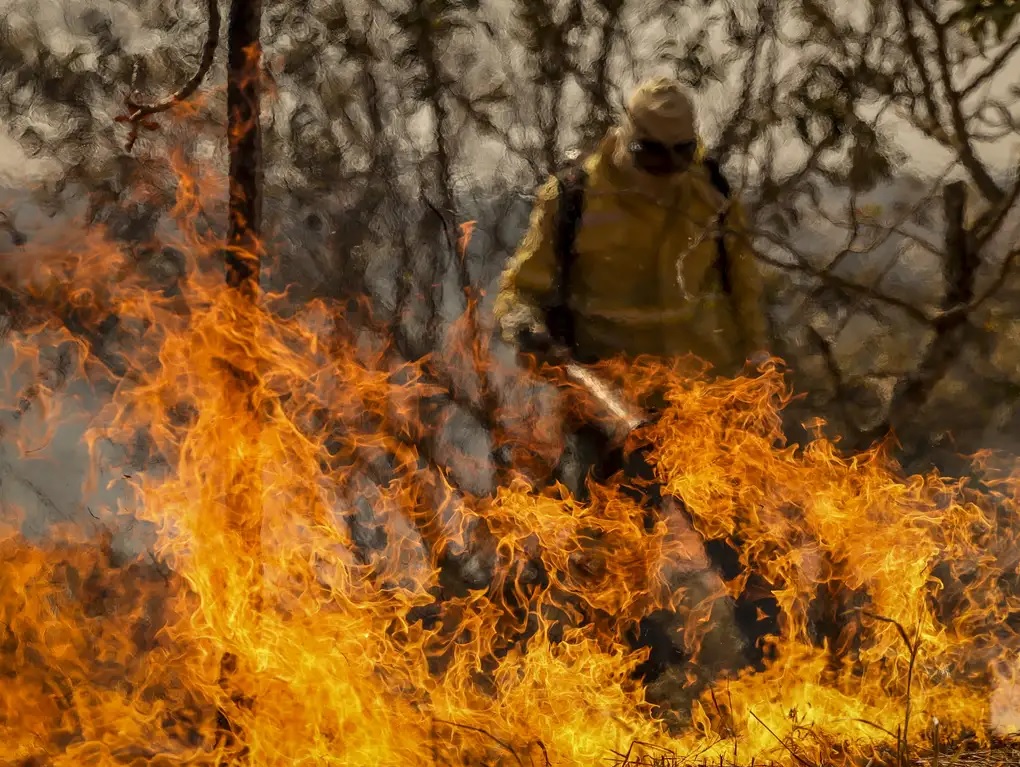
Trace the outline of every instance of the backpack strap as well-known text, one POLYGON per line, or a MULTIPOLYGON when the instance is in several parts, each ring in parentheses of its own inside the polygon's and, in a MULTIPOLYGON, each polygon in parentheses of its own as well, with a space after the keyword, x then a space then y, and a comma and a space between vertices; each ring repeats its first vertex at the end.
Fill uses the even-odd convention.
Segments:
POLYGON ((558 201, 555 234, 555 253, 558 267, 557 296, 554 304, 546 312, 547 326, 552 336, 569 347, 573 347, 575 342, 574 319, 568 304, 571 280, 571 273, 576 254, 575 245, 583 212, 587 178, 583 157, 556 175, 558 187, 558 201))
MULTIPOLYGON (((732 295, 732 278, 730 268, 730 258, 725 243, 724 231, 720 231, 716 236, 717 250, 716 267, 719 273, 723 292, 727 295, 732 295)), ((728 202, 731 198, 732 188, 722 171, 720 164, 716 158, 710 157, 705 157, 702 162, 708 172, 710 181, 715 189, 720 192, 728 202)))

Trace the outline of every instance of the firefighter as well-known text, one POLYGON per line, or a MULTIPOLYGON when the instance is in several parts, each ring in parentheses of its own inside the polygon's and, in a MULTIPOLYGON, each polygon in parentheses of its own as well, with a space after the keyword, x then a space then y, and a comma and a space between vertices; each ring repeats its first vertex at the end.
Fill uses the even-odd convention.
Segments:
MULTIPOLYGON (((618 356, 654 355, 668 357, 692 354, 723 374, 736 374, 747 360, 766 359, 766 322, 761 300, 761 279, 745 229, 745 215, 716 163, 702 156, 693 102, 677 80, 661 77, 644 82, 632 93, 621 119, 590 156, 547 181, 539 191, 528 230, 501 278, 494 306, 495 321, 504 340, 535 351, 557 343, 583 363, 618 356)), ((582 499, 586 494, 585 479, 593 470, 599 480, 618 466, 606 457, 615 453, 596 429, 584 425, 569 440, 556 477, 582 499)))
MULTIPOLYGON (((502 276, 493 311, 502 339, 531 351, 563 346, 579 362, 593 362, 612 357, 695 355, 721 374, 737 374, 746 362, 766 357, 766 323, 760 295, 761 279, 745 230, 745 216, 716 164, 701 154, 694 105, 685 90, 675 79, 655 78, 639 86, 628 101, 618 125, 610 129, 591 155, 549 179, 539 190, 528 230, 502 276)), ((733 603, 723 598, 724 584, 698 535, 675 513, 672 530, 692 553, 688 562, 680 564, 676 583, 687 591, 691 614, 712 601, 713 626, 696 665, 705 670, 739 665, 757 654, 746 646, 747 634, 737 627, 733 603)), ((593 428, 583 427, 569 442, 556 477, 578 498, 587 497, 585 480, 592 471, 599 480, 625 467, 618 451, 593 428)), ((670 657, 684 645, 677 616, 658 615, 645 622, 636 644, 653 648, 647 681, 660 680, 670 657)), ((632 473, 646 474, 649 467, 639 461, 632 473)))
POLYGON ((693 354, 723 374, 735 374, 750 355, 759 356, 766 347, 766 324, 760 296, 761 277, 745 233, 745 216, 715 165, 701 156, 694 109, 689 97, 678 81, 658 77, 639 86, 628 101, 623 118, 579 166, 580 205, 561 176, 549 179, 539 191, 526 236, 502 276, 493 311, 503 338, 510 343, 540 343, 551 336, 566 341, 580 361, 647 354, 671 357, 693 354), (569 261, 569 284, 560 279, 564 261, 569 261), (560 200, 565 188, 571 200, 560 200))

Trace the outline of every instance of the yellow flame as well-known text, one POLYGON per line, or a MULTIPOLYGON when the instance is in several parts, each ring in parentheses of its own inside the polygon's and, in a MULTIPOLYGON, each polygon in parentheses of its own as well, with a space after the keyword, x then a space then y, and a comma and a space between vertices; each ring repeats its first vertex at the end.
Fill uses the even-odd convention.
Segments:
MULTIPOLYGON (((668 753, 709 761, 848 763, 905 727, 912 745, 923 748, 937 716, 943 739, 971 730, 987 742, 992 701, 1001 708, 1017 647, 1009 624, 1017 601, 1008 586, 1020 471, 976 489, 936 474, 904 478, 880 449, 848 457, 820 437, 802 448, 785 444, 779 413, 790 395, 777 371, 728 381, 651 361, 602 366, 635 396, 665 381, 669 407, 648 434, 664 489, 687 505, 700 536, 741 538, 744 567, 772 584, 784 616, 766 668, 723 679, 692 701, 680 729, 657 717, 634 673, 645 653, 632 650, 625 637, 641 617, 658 608, 688 610, 669 573, 685 558, 684 534, 667 515, 646 533, 641 509, 610 483, 583 505, 515 479, 487 500, 454 491, 441 471, 423 465, 411 438, 430 427, 418 421, 428 361, 400 362, 382 342, 374 349, 347 332, 341 309, 319 301, 286 316, 273 310, 281 297, 265 295, 257 305, 222 287, 217 244, 192 233, 186 240, 187 269, 177 291, 154 290, 102 233, 35 252, 5 268, 31 310, 19 331, 19 365, 38 369, 40 347, 75 339, 84 374, 95 376, 98 351, 54 321, 72 306, 86 331, 115 314, 132 341, 122 345, 116 395, 94 421, 88 444, 96 452, 104 439, 135 444, 142 433, 170 470, 131 478, 135 501, 121 512, 156 527, 158 567, 144 559, 126 562, 79 531, 54 527, 44 545, 29 543, 13 519, 0 532, 0 713, 0 763, 13 764, 466 765, 644 763, 668 753), (439 580, 446 548, 474 551, 495 573, 485 588, 456 592, 439 580), (823 641, 814 635, 818 605, 837 605, 839 634, 823 641)), ((194 221, 207 183, 183 175, 176 212, 185 226, 194 221)), ((454 329, 448 358, 493 366, 470 333, 454 329)), ((694 640, 704 605, 684 618, 694 640)), ((462 226, 461 251, 472 230, 462 226)))

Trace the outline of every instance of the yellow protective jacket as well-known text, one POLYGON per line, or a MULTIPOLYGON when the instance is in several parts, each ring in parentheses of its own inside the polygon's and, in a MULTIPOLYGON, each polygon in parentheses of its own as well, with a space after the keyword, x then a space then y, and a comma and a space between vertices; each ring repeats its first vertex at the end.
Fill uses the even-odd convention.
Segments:
MULTIPOLYGON (((712 184, 706 168, 699 163, 675 182, 665 196, 644 194, 632 171, 622 170, 612 161, 619 139, 611 132, 584 164, 588 177, 566 301, 574 319, 578 355, 596 359, 647 354, 671 357, 692 354, 710 363, 720 374, 737 372, 749 353, 766 348, 766 326, 761 300, 761 278, 745 233, 746 219, 739 203, 725 198, 712 184), (715 234, 721 230, 725 236, 732 296, 723 293, 715 234)), ((511 340, 515 318, 527 315, 538 316, 558 299, 558 259, 555 251, 558 185, 553 177, 539 190, 527 233, 502 276, 493 312, 506 340, 511 340)))

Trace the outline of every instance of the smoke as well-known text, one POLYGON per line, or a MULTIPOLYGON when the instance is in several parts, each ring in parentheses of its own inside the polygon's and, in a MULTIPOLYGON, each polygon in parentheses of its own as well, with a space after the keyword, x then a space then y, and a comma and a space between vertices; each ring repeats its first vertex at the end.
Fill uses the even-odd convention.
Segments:
POLYGON ((135 555, 147 549, 154 532, 130 515, 134 494, 126 482, 137 469, 155 470, 155 465, 141 466, 131 456, 129 446, 100 445, 94 460, 89 454, 87 436, 97 414, 109 403, 113 392, 108 386, 99 387, 72 372, 74 352, 68 344, 44 350, 39 368, 16 363, 15 335, 0 350, 0 369, 6 373, 0 381, 0 400, 5 406, 0 414, 0 516, 6 521, 22 518, 22 532, 31 540, 42 540, 55 526, 68 525, 87 531, 112 534, 115 548, 135 555))

